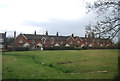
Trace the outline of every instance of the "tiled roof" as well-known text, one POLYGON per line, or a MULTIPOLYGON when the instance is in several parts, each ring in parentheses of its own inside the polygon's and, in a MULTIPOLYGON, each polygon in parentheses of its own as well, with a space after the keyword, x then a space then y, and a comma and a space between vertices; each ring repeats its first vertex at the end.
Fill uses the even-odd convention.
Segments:
MULTIPOLYGON (((63 36, 49 35, 41 35, 27 34, 22 34, 29 40, 40 40, 44 37, 47 41, 51 40, 52 38, 57 41, 65 41, 71 36, 63 36)), ((80 37, 80 39, 84 42, 94 42, 92 41, 97 42, 99 41, 100 42, 105 42, 109 39, 99 38, 91 38, 91 39, 83 37, 80 37)), ((72 37, 75 39, 79 36, 74 36, 76 37, 72 37)))
POLYGON ((81 38, 83 42, 105 42, 109 39, 99 38, 91 38, 91 39, 83 37, 79 37, 81 38))
POLYGON ((28 34, 22 34, 29 40, 39 40, 43 38, 44 36, 45 35, 40 35, 28 34))
POLYGON ((58 41, 63 41, 68 40, 66 39, 70 36, 60 36, 50 35, 46 36, 48 35, 40 35, 28 34, 22 34, 29 40, 40 40, 44 37, 46 40, 50 40, 52 38, 58 41))
POLYGON ((72 38, 74 38, 74 40, 79 36, 76 36, 72 38))

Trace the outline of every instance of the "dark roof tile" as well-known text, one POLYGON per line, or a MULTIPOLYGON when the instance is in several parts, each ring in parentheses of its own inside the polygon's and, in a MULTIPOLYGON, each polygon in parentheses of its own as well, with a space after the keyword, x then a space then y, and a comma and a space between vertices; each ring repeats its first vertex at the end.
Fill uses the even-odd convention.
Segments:
MULTIPOLYGON (((22 34, 29 40, 40 40, 44 37, 47 41, 51 40, 52 38, 56 40, 57 41, 65 41, 71 36, 63 36, 49 35, 41 35, 27 34, 22 34)), ((92 42, 92 41, 96 42, 94 41, 99 42, 97 41, 101 42, 105 42, 109 39, 97 38, 93 38, 89 39, 84 37, 79 37, 81 38, 83 42, 92 42)), ((72 37, 75 39, 80 36, 74 36, 76 37, 72 37)))
POLYGON ((40 40, 44 37, 46 40, 50 40, 52 38, 58 41, 63 41, 68 40, 66 39, 70 36, 60 36, 48 35, 49 36, 44 35, 40 35, 28 34, 22 34, 29 40, 40 40))

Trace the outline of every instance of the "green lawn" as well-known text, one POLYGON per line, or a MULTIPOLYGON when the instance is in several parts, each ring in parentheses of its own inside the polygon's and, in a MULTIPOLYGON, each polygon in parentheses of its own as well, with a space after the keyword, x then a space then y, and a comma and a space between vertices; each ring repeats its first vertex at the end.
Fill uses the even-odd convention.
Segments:
POLYGON ((30 51, 12 52, 3 52, 2 56, 3 62, 2 69, 3 73, 3 79, 113 79, 118 73, 118 51, 117 49, 112 50, 106 49, 108 50, 60 50, 42 51, 30 51))

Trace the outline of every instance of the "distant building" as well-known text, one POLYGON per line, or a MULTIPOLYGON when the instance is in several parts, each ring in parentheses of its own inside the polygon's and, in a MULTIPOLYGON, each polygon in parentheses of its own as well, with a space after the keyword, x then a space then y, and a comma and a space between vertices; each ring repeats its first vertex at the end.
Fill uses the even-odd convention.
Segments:
POLYGON ((6 32, 4 33, 0 33, 0 49, 6 49, 7 48, 6 37, 6 32))
POLYGON ((13 37, 16 37, 15 39, 14 42, 15 47, 29 47, 35 49, 33 48, 38 48, 42 46, 43 47, 50 47, 59 46, 74 47, 78 47, 87 46, 91 47, 100 46, 108 46, 112 45, 112 44, 111 40, 107 39, 100 38, 96 38, 93 36, 87 35, 89 36, 85 35, 85 37, 74 36, 74 34, 73 34, 70 36, 59 36, 58 31, 56 35, 48 35, 48 34, 47 30, 45 35, 40 35, 36 34, 36 30, 34 34, 19 34, 17 37, 15 36, 13 37))

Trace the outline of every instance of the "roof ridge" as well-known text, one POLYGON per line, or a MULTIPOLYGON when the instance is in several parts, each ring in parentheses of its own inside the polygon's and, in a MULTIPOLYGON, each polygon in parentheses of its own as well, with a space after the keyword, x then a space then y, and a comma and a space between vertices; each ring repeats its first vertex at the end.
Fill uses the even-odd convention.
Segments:
POLYGON ((47 35, 35 34, 37 35, 31 34, 22 34, 25 35, 30 35, 39 36, 43 36, 50 37, 48 36, 59 37, 70 37, 68 36, 61 36, 51 35, 45 36, 47 35))

